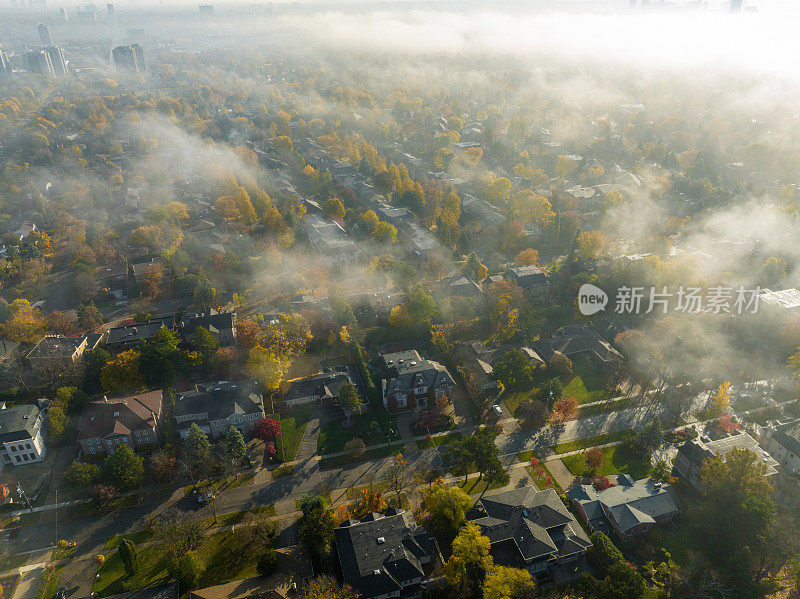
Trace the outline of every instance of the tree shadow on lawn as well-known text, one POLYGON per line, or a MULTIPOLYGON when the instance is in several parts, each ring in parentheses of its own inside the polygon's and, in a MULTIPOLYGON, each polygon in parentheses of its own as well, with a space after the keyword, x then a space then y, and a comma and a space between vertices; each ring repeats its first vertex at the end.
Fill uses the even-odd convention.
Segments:
POLYGON ((201 578, 200 588, 220 584, 239 578, 240 572, 260 555, 251 544, 246 542, 236 533, 224 533, 224 538, 213 547, 210 552, 204 554, 206 568, 201 578))

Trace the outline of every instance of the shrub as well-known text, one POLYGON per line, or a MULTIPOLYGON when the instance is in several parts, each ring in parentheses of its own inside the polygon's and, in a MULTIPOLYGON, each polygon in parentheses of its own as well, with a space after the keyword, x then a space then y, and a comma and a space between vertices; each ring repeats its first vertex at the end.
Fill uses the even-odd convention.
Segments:
POLYGON ((349 455, 354 460, 359 458, 364 455, 365 451, 365 444, 363 440, 359 438, 354 438, 347 442, 344 449, 349 455))
POLYGON ((181 591, 183 592, 196 586, 201 576, 205 570, 205 565, 200 557, 193 551, 189 551, 174 559, 170 564, 170 574, 180 583, 181 591))
POLYGON ((596 531, 589 536, 593 544, 590 554, 600 566, 606 570, 615 564, 625 561, 623 555, 613 542, 602 532, 596 531))
POLYGON ((257 571, 259 575, 266 578, 272 575, 277 570, 277 553, 272 549, 268 549, 259 559, 257 563, 257 571))

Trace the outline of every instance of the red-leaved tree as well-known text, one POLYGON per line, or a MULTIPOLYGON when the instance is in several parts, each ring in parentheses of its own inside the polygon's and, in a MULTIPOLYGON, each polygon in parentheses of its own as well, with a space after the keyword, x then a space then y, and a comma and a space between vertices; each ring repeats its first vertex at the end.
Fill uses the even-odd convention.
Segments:
POLYGON ((281 436, 281 425, 279 421, 271 418, 263 418, 253 427, 253 432, 254 436, 264 442, 275 441, 281 436))
POLYGON ((597 491, 601 491, 612 487, 616 485, 610 481, 610 479, 606 476, 598 476, 593 479, 592 484, 597 491))

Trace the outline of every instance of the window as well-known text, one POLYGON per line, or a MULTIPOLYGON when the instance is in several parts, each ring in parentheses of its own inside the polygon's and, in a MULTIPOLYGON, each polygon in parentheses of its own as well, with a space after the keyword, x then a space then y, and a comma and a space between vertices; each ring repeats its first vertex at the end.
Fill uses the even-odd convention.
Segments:
POLYGON ((25 462, 29 461, 29 459, 28 455, 24 454, 23 455, 23 461, 25 462))
POLYGON ((95 453, 95 449, 96 448, 92 447, 89 449, 90 453, 90 454, 94 455, 95 453))
POLYGON ((88 439, 87 441, 87 445, 91 446, 92 444, 93 446, 93 441, 92 439, 88 439))
POLYGON ((26 449, 31 449, 31 445, 30 443, 26 443, 26 449))
POLYGON ((30 453, 30 459, 35 461, 36 457, 34 453, 30 453))
POLYGON ((16 457, 15 455, 17 463, 20 463, 21 461, 21 459, 19 455, 17 455, 16 457))

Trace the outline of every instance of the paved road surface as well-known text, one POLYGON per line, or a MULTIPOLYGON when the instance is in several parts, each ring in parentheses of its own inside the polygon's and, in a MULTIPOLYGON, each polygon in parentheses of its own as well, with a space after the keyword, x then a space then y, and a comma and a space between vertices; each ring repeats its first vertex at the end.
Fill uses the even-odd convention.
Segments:
POLYGON ((26 566, 20 569, 21 576, 12 599, 35 599, 45 564, 40 563, 29 566, 26 566))

